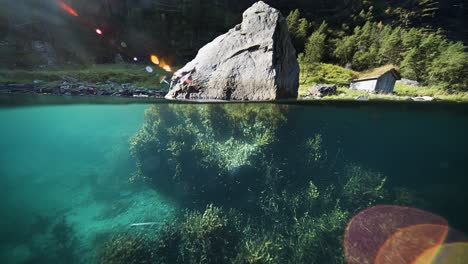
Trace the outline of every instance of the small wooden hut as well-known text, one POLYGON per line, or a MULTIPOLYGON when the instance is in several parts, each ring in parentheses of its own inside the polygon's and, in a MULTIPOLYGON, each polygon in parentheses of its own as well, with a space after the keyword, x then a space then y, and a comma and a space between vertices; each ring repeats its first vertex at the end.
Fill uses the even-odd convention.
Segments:
POLYGON ((366 91, 370 93, 389 93, 393 92, 396 80, 400 79, 399 73, 393 68, 388 68, 390 69, 385 69, 379 73, 374 72, 355 80, 351 81, 350 89, 357 90, 361 90, 366 91))

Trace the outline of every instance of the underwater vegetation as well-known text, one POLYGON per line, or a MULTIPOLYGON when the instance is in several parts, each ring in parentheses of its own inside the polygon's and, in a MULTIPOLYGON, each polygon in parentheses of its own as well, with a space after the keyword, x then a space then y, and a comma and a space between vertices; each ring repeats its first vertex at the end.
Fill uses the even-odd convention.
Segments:
POLYGON ((191 201, 203 206, 221 197, 224 202, 235 203, 242 203, 239 199, 248 199, 253 188, 260 185, 255 183, 267 180, 264 173, 272 147, 277 139, 276 133, 285 120, 285 112, 288 106, 239 104, 188 105, 173 104, 166 107, 152 106, 145 113, 146 121, 143 127, 131 141, 131 151, 137 161, 138 170, 135 174, 134 180, 139 179, 151 180, 156 188, 161 192, 179 196, 180 200, 191 201))
POLYGON ((154 263, 155 259, 154 250, 154 242, 149 239, 147 235, 140 233, 132 233, 127 232, 123 233, 119 233, 113 236, 99 251, 98 263, 107 264, 126 264, 149 263, 154 263))
POLYGON ((339 165, 332 157, 339 156, 326 146, 324 136, 316 131, 311 131, 292 135, 289 129, 297 120, 288 117, 289 106, 270 104, 213 104, 197 105, 174 104, 166 106, 151 106, 145 113, 145 124, 131 141, 131 152, 137 161, 137 171, 130 180, 148 182, 156 189, 188 208, 186 213, 180 214, 174 222, 166 225, 150 240, 155 263, 344 263, 343 235, 347 224, 352 216, 364 209, 382 203, 404 204, 409 205, 418 198, 410 189, 387 189, 385 175, 348 162, 339 165))

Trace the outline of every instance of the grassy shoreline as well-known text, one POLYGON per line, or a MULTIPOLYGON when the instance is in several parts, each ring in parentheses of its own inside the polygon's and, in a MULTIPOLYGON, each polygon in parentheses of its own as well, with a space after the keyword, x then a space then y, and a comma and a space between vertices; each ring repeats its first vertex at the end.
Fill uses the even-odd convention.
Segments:
POLYGON ((313 98, 304 98, 308 93, 308 88, 318 83, 333 84, 337 84, 337 94, 324 97, 318 100, 353 100, 359 96, 365 96, 370 100, 379 100, 398 101, 407 100, 411 97, 428 96, 433 97, 437 100, 460 102, 468 102, 468 91, 455 91, 451 93, 439 87, 431 86, 418 86, 406 84, 397 81, 393 94, 370 94, 364 91, 349 90, 349 86, 350 80, 358 78, 364 74, 343 68, 339 66, 330 64, 320 63, 315 65, 301 65, 299 95, 299 100, 317 100, 313 98))
POLYGON ((111 84, 130 84, 134 87, 143 87, 147 89, 157 89, 161 88, 160 79, 166 76, 170 77, 171 74, 156 66, 152 67, 153 71, 152 73, 147 72, 144 65, 120 64, 122 65, 95 65, 85 68, 68 68, 45 70, 0 70, 0 83, 8 84, 34 84, 50 86, 55 86, 60 85, 64 82, 73 83, 84 83, 98 85, 102 88, 111 88, 111 84))
MULTIPOLYGON (((139 65, 123 64, 121 65, 96 65, 86 68, 65 68, 54 70, 34 70, 30 71, 22 70, 0 70, 0 84, 25 84, 43 86, 61 86, 64 82, 71 83, 76 83, 95 86, 104 89, 114 89, 120 87, 121 84, 130 84, 129 89, 134 89, 143 88, 153 90, 159 90, 163 88, 159 81, 165 76, 170 77, 172 73, 165 72, 164 70, 156 66, 152 67, 154 71, 149 74, 145 69, 145 65, 139 65)), ((321 63, 314 65, 301 65, 299 94, 298 99, 302 101, 317 100, 313 98, 305 98, 308 92, 308 88, 317 83, 336 84, 338 88, 338 94, 321 98, 320 100, 354 100, 359 96, 365 96, 370 100, 402 101, 407 100, 411 97, 426 96, 434 97, 436 100, 460 102, 468 102, 468 91, 457 91, 450 93, 438 87, 416 86, 397 82, 393 94, 368 94, 367 92, 348 89, 350 80, 357 78, 363 74, 334 65, 321 63)))

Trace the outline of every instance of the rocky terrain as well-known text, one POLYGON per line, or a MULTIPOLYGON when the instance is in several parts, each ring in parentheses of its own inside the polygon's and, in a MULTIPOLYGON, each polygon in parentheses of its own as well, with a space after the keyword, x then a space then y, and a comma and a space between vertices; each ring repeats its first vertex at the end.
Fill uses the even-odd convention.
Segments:
POLYGON ((106 96, 144 98, 152 97, 155 98, 163 98, 168 91, 163 89, 158 90, 141 87, 138 87, 130 83, 125 83, 121 84, 110 81, 92 83, 75 80, 64 81, 60 83, 53 83, 36 80, 31 83, 0 83, 0 93, 23 93, 48 94, 62 96, 106 96))

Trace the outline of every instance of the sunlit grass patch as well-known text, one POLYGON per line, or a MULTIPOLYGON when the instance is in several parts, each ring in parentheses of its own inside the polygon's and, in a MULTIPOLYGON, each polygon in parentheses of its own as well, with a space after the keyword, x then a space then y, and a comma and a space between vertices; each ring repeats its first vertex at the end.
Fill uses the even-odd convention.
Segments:
POLYGON ((95 65, 85 68, 65 68, 57 70, 35 70, 31 71, 21 70, 0 70, 0 83, 14 83, 25 84, 37 82, 45 82, 48 84, 60 83, 64 81, 73 81, 93 83, 104 82, 109 81, 120 84, 125 83, 130 83, 136 86, 141 86, 147 88, 157 88, 160 84, 159 78, 165 75, 169 76, 171 74, 156 66, 154 68, 152 74, 147 72, 144 65, 130 65, 126 64, 122 65, 109 65, 95 65))
POLYGON ((317 64, 301 64, 300 85, 298 94, 299 98, 305 97, 308 93, 308 89, 312 86, 319 83, 328 84, 333 84, 337 85, 337 93, 334 95, 323 97, 322 100, 353 100, 359 96, 365 96, 371 100, 406 100, 410 97, 427 96, 433 97, 440 100, 457 101, 468 101, 468 92, 464 92, 456 91, 450 92, 440 87, 434 86, 418 86, 406 84, 400 82, 396 82, 394 92, 390 94, 375 94, 349 89, 351 79, 361 78, 367 76, 376 76, 396 67, 392 65, 387 65, 362 72, 356 72, 336 65, 319 63, 317 64))

